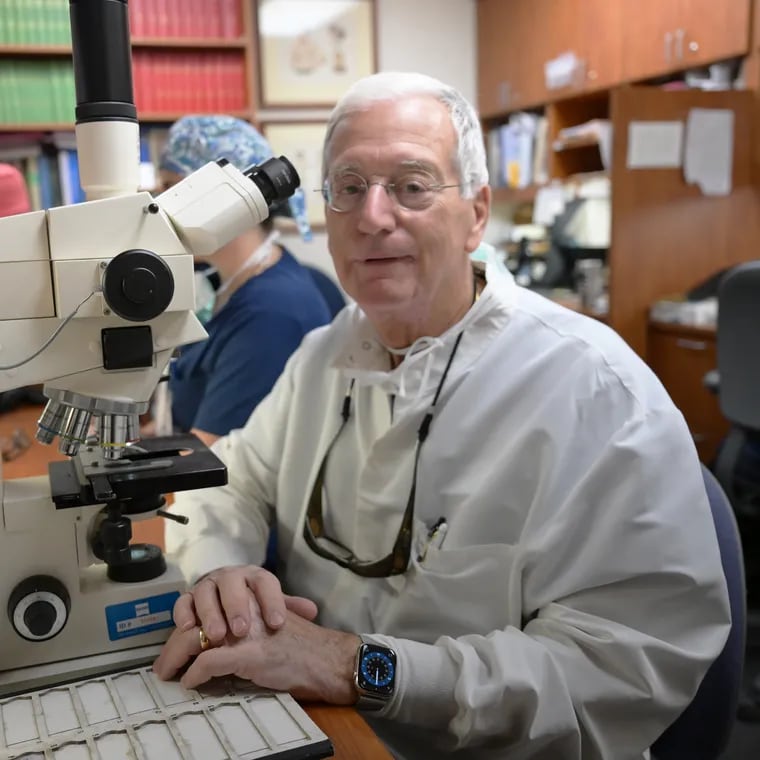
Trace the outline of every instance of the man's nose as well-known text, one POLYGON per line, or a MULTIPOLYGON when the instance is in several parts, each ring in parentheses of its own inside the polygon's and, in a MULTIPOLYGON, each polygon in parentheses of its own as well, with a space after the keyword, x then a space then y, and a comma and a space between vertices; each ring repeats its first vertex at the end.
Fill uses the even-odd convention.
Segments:
POLYGON ((395 213, 395 201, 390 195, 385 186, 378 183, 373 183, 368 186, 364 200, 359 210, 359 230, 368 234, 375 234, 384 230, 392 229, 396 226, 395 213))

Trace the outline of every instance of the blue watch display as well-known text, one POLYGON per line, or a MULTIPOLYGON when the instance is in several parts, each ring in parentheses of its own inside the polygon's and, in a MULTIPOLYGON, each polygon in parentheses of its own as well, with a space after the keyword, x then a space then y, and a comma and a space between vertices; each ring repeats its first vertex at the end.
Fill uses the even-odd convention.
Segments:
POLYGON ((354 676, 355 685, 359 694, 358 707, 366 709, 381 709, 394 693, 397 660, 395 651, 387 647, 368 643, 363 643, 359 648, 357 655, 354 676))

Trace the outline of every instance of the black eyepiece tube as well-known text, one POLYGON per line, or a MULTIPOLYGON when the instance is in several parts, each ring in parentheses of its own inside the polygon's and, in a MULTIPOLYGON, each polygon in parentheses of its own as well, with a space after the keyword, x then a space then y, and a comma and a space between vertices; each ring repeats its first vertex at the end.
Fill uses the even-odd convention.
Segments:
POLYGON ((254 182, 262 194, 268 206, 274 205, 289 198, 300 185, 300 178, 295 168, 287 158, 281 156, 277 158, 273 157, 258 165, 251 166, 244 170, 243 174, 254 182))
POLYGON ((76 110, 76 123, 117 119, 122 121, 137 120, 136 108, 134 104, 127 0, 69 0, 70 20, 77 105, 76 110))

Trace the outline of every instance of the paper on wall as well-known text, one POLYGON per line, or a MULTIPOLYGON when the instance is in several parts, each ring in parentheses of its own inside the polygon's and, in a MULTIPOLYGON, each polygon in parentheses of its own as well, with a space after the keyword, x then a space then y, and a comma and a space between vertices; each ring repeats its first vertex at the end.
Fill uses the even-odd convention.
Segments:
POLYGON ((683 134, 683 123, 679 121, 633 121, 629 123, 628 136, 627 168, 632 169, 659 168, 680 168, 682 160, 683 134))
POLYGON ((689 184, 697 184, 705 195, 722 196, 730 194, 732 187, 734 113, 732 109, 714 109, 692 108, 688 115, 686 129, 686 141, 684 165, 684 177, 689 184))

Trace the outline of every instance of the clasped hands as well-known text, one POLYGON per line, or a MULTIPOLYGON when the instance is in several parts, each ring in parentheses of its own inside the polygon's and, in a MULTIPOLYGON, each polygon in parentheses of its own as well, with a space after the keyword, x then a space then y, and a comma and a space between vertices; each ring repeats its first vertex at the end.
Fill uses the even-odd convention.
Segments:
POLYGON ((233 675, 272 690, 289 692, 297 699, 328 702, 334 704, 353 704, 357 697, 353 682, 354 657, 360 643, 359 636, 322 627, 313 622, 318 612, 316 604, 307 598, 285 595, 276 576, 256 566, 222 567, 206 575, 176 601, 173 613, 175 628, 153 666, 154 671, 163 681, 173 678, 190 662, 180 680, 184 688, 194 688, 214 677, 233 675), (201 652, 201 629, 211 645, 201 652))

